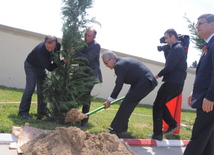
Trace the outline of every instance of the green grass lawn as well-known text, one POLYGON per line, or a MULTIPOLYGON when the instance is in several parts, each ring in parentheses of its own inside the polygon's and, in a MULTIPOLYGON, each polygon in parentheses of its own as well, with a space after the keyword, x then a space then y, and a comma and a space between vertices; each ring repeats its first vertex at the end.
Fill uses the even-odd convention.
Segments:
MULTIPOLYGON (((73 126, 79 127, 80 123, 79 121, 74 124, 59 124, 52 122, 46 122, 39 120, 37 120, 35 116, 37 108, 37 103, 31 103, 30 115, 33 119, 29 120, 25 120, 18 116, 19 101, 21 100, 23 89, 9 88, 0 85, 0 123, 0 133, 11 133, 13 126, 22 126, 26 123, 30 123, 30 126, 42 129, 52 130, 57 127, 64 126, 66 127, 73 126)), ((151 134, 153 129, 152 124, 153 126, 152 119, 152 105, 139 104, 135 109, 131 116, 129 120, 129 125, 128 132, 124 132, 122 135, 122 138, 150 138, 147 134, 151 134)), ((108 132, 109 125, 114 117, 116 113, 120 103, 112 105, 109 109, 100 111, 90 115, 89 124, 87 128, 81 129, 83 130, 95 134, 103 132, 108 132)), ((186 110, 182 110, 181 117, 181 122, 182 126, 181 127, 180 132, 181 133, 163 137, 169 139, 190 139, 191 133, 191 128, 194 122, 195 118, 195 111, 186 110)), ((94 98, 91 105, 91 110, 95 109, 103 105, 104 99, 94 98)), ((33 94, 32 102, 37 102, 37 94, 33 94)))

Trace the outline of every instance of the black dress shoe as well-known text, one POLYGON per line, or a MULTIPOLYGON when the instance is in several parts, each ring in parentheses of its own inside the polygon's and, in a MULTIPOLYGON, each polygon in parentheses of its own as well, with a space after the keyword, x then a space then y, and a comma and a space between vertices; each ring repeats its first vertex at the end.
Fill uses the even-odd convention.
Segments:
POLYGON ((115 130, 112 130, 108 133, 113 134, 114 134, 118 136, 119 139, 121 137, 121 133, 116 132, 115 130))
POLYGON ((175 130, 179 129, 179 128, 178 124, 174 124, 176 125, 170 127, 170 125, 167 131, 163 132, 165 135, 169 135, 174 133, 175 130))
POLYGON ((163 140, 163 135, 160 134, 160 135, 153 134, 152 136, 152 140, 153 139, 161 141, 163 140))
POLYGON ((45 115, 37 114, 36 117, 36 119, 41 120, 44 116, 45 115))
POLYGON ((18 115, 20 116, 24 119, 30 119, 32 118, 28 115, 18 115))
POLYGON ((42 120, 51 120, 52 118, 50 114, 48 113, 44 114, 37 114, 36 116, 37 118, 35 119, 42 120))

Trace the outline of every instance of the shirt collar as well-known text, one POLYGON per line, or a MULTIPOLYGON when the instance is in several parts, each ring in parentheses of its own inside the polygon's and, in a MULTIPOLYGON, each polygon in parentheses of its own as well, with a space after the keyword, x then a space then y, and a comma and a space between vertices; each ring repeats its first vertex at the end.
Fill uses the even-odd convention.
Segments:
POLYGON ((176 42, 170 45, 170 48, 174 47, 172 46, 178 43, 179 41, 176 42))
POLYGON ((209 37, 206 41, 206 43, 208 43, 214 35, 214 32, 213 34, 209 36, 209 37))

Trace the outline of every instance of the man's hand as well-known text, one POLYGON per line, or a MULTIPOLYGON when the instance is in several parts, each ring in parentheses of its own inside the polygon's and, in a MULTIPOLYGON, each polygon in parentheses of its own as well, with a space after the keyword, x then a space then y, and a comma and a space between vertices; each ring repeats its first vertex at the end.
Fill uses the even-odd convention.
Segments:
POLYGON ((192 102, 192 94, 190 94, 188 98, 188 106, 190 106, 191 108, 192 102))
POLYGON ((105 101, 103 105, 105 106, 105 109, 109 108, 110 106, 111 101, 107 100, 108 101, 105 101))
POLYGON ((68 59, 64 59, 63 58, 64 64, 68 64, 68 59))
POLYGON ((203 100, 202 107, 203 111, 207 112, 207 113, 213 110, 213 108, 214 102, 211 101, 206 99, 205 97, 203 100))
POLYGON ((66 64, 71 64, 69 63, 73 60, 71 59, 63 59, 65 65, 66 64))
POLYGON ((157 75, 154 77, 157 79, 160 77, 157 75))

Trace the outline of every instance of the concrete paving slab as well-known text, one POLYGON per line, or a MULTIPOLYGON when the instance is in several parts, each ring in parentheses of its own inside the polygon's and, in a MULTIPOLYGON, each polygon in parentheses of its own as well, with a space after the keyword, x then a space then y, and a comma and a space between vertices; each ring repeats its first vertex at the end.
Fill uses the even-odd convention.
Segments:
POLYGON ((0 133, 0 145, 2 143, 6 144, 4 143, 9 144, 12 142, 17 142, 18 138, 18 137, 13 136, 12 134, 8 134, 0 133))
POLYGON ((9 148, 9 144, 6 143, 6 144, 1 143, 0 146, 0 155, 18 155, 18 154, 16 149, 11 149, 9 148))

